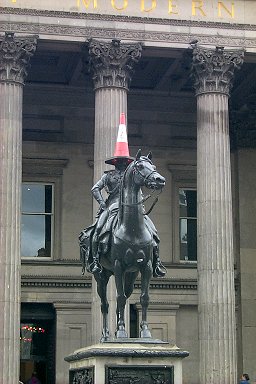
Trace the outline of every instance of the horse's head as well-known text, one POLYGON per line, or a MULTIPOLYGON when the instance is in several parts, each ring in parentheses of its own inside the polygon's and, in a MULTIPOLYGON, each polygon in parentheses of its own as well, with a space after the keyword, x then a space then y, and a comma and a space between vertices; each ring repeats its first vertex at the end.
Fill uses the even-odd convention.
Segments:
POLYGON ((152 155, 151 151, 147 156, 141 156, 141 150, 139 150, 134 161, 133 168, 134 176, 134 180, 135 184, 142 186, 146 186, 148 188, 156 190, 162 189, 165 185, 165 178, 158 173, 155 166, 152 162, 152 155))

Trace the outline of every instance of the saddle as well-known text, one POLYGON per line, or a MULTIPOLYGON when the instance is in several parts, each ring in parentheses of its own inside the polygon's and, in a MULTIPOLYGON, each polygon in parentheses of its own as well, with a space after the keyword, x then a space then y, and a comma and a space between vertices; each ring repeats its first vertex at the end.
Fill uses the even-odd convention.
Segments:
MULTIPOLYGON (((93 224, 86 228, 81 232, 79 236, 80 254, 80 259, 82 266, 82 274, 84 274, 85 270, 91 274, 91 264, 93 263, 92 246, 94 232, 97 225, 97 219, 93 224)), ((98 248, 100 256, 107 254, 109 250, 112 236, 115 230, 117 223, 117 213, 118 209, 115 209, 110 212, 110 214, 108 218, 100 233, 98 243, 98 248)), ((149 230, 153 235, 153 239, 156 245, 159 244, 160 240, 155 227, 152 227, 152 223, 148 218, 148 216, 145 216, 145 221, 147 226, 149 230)))
MULTIPOLYGON (((97 219, 92 225, 86 228, 81 232, 79 236, 80 254, 80 260, 82 264, 82 275, 87 269, 87 272, 91 273, 90 267, 93 262, 92 248, 93 237, 95 229, 97 225, 97 219)), ((115 211, 115 214, 111 213, 101 231, 99 236, 98 247, 100 255, 105 254, 108 252, 113 231, 116 226, 117 222, 117 215, 115 211)))

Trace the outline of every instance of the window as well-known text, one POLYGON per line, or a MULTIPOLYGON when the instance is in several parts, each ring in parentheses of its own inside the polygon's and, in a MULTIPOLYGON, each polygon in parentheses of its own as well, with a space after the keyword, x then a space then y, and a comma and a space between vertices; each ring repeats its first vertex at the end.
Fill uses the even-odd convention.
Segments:
POLYGON ((53 234, 54 206, 53 202, 54 188, 54 184, 38 183, 23 183, 22 188, 22 206, 21 239, 21 257, 52 257, 52 242, 53 234))
POLYGON ((196 190, 185 188, 179 188, 179 240, 180 260, 185 261, 197 261, 197 195, 196 190))

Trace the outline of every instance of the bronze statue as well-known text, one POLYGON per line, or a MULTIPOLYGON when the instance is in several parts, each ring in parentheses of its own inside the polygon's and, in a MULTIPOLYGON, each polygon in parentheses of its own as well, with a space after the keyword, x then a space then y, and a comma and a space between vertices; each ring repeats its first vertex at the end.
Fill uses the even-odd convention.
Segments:
POLYGON ((161 191, 166 181, 156 170, 151 160, 152 156, 141 156, 140 150, 135 159, 131 158, 127 150, 120 155, 115 153, 113 158, 106 160, 107 164, 115 165, 115 169, 104 173, 103 177, 92 187, 92 192, 100 207, 94 224, 84 230, 80 235, 80 252, 83 268, 92 273, 97 283, 97 290, 101 300, 101 309, 103 316, 102 342, 109 339, 109 333, 107 324, 108 304, 106 292, 107 284, 111 275, 115 276, 117 295, 117 325, 116 338, 128 338, 124 322, 124 311, 127 298, 132 294, 135 281, 140 271, 141 275, 141 290, 142 320, 140 326, 141 330, 140 337, 151 337, 146 320, 149 297, 148 293, 150 280, 153 275, 157 277, 164 276, 166 271, 159 258, 159 238, 153 223, 145 213, 143 203, 149 197, 143 198, 141 187, 144 186, 150 189, 161 191), (105 188, 108 193, 108 197, 105 202, 100 191, 105 188))
MULTIPOLYGON (((109 241, 113 220, 116 216, 118 211, 118 204, 121 181, 126 168, 134 159, 128 156, 126 156, 109 158, 105 163, 115 165, 115 170, 106 171, 100 180, 92 187, 92 194, 99 204, 100 206, 97 216, 97 220, 92 240, 92 253, 93 261, 89 268, 92 273, 98 272, 102 269, 99 261, 100 255, 100 247, 106 248, 109 241), (105 202, 100 191, 104 188, 108 194, 108 198, 105 202)), ((149 230, 151 231, 154 240, 153 255, 153 277, 163 277, 166 273, 166 269, 162 264, 159 255, 159 238, 155 227, 153 223, 147 215, 144 216, 149 230)))

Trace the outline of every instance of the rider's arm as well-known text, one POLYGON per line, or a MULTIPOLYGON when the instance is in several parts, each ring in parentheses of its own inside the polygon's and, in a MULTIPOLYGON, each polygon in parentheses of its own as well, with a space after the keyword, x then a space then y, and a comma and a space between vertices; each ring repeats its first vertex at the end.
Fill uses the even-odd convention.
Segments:
POLYGON ((104 174, 98 182, 92 187, 91 191, 93 195, 93 196, 99 204, 101 209, 105 209, 106 207, 106 206, 105 202, 101 193, 101 190, 105 187, 106 183, 106 180, 107 174, 104 174))

